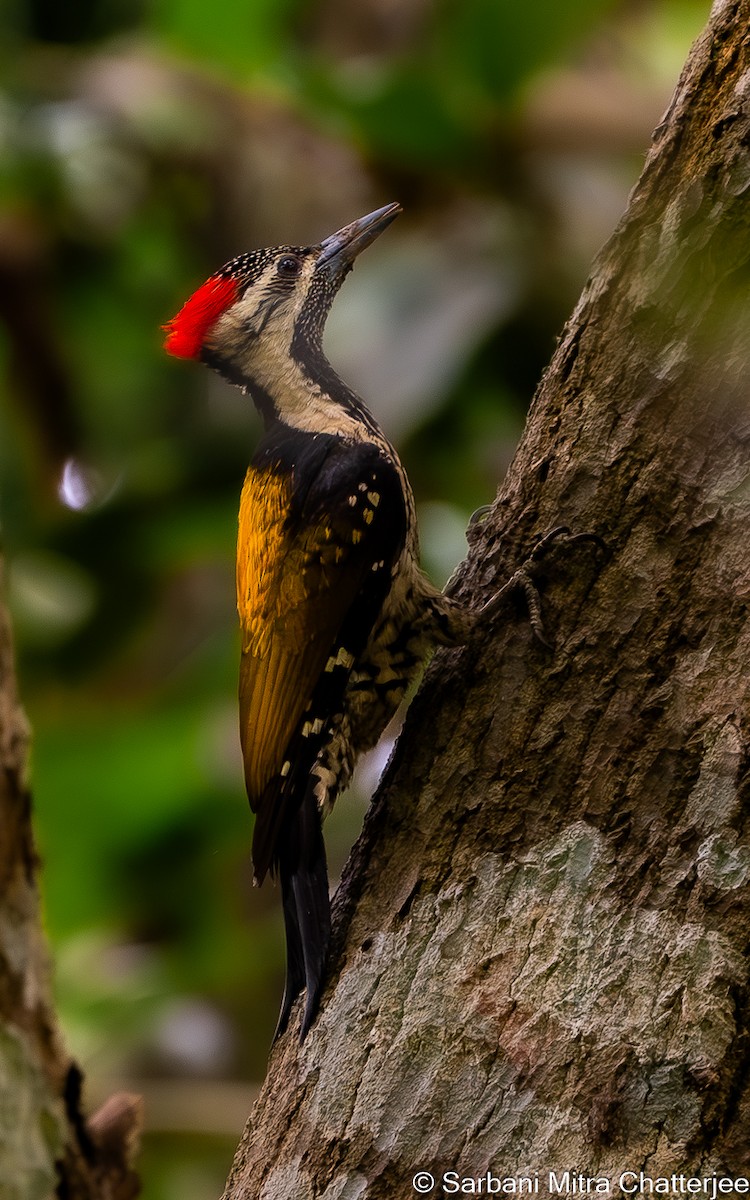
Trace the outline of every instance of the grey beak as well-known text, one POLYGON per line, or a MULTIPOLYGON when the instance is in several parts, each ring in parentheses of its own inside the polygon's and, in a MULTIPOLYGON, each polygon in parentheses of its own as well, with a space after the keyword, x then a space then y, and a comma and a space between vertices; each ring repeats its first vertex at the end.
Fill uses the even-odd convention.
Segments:
POLYGON ((402 210, 400 203, 392 203, 350 223, 324 240, 320 245, 321 252, 316 262, 316 270, 324 266, 329 273, 335 274, 348 268, 357 256, 379 236, 391 223, 402 210))

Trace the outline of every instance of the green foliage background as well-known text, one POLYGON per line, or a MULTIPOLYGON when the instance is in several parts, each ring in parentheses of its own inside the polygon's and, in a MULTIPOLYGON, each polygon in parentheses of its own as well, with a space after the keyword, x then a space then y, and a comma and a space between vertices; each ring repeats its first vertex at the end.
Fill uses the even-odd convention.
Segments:
MULTIPOLYGON (((219 1194, 254 1083, 261 1079, 281 988, 284 944, 275 892, 250 887, 250 819, 240 782, 235 705, 237 641, 233 608, 233 555, 238 492, 259 426, 249 401, 193 365, 166 360, 158 328, 218 264, 252 245, 316 241, 354 217, 397 198, 406 214, 365 257, 337 303, 328 331, 330 357, 361 390, 403 452, 420 504, 426 565, 442 581, 464 553, 462 533, 472 508, 491 500, 512 452, 530 397, 597 247, 617 219, 691 40, 707 15, 707 4, 683 0, 402 0, 243 0, 75 0, 11 0, 4 10, 0 58, 0 467, 3 531, 23 697, 34 729, 33 781, 48 925, 66 1034, 88 1075, 92 1104, 121 1084, 146 1093, 148 1126, 144 1171, 146 1200, 185 1200, 219 1194)), ((379 762, 374 760, 328 826, 334 874, 355 836, 379 762)))

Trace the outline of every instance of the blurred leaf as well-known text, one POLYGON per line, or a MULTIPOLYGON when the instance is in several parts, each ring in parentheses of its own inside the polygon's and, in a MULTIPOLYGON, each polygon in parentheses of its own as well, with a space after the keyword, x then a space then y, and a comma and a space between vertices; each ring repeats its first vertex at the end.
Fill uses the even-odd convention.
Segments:
POLYGON ((298 10, 305 7, 304 0, 245 0, 240 6, 232 0, 215 0, 208 10, 204 0, 153 0, 150 18, 153 28, 176 48, 197 56, 204 62, 216 64, 246 80, 287 56, 290 48, 291 21, 298 10))
POLYGON ((95 580, 77 564, 62 556, 46 551, 29 551, 14 558, 9 572, 8 598, 16 630, 31 642, 46 648, 69 637, 84 624, 95 606, 97 591, 95 580))
POLYGON ((370 151, 391 157, 397 161, 447 170, 469 165, 480 150, 468 136, 466 127, 446 103, 446 90, 444 84, 436 86, 434 77, 421 63, 408 62, 382 71, 373 71, 366 63, 344 71, 327 72, 319 69, 307 76, 308 97, 324 112, 345 119, 370 151))
POLYGON ((120 898, 112 895, 112 862, 168 831, 174 823, 202 803, 207 783, 198 755, 201 709, 158 709, 137 713, 101 707, 96 711, 75 710, 73 721, 47 718, 38 724, 33 763, 36 801, 41 823, 49 925, 58 935, 96 920, 105 924, 115 919, 120 898))
POLYGON ((441 0, 437 8, 433 64, 436 84, 441 80, 457 110, 467 111, 488 102, 505 104, 512 99, 520 86, 542 66, 567 54, 577 41, 616 7, 616 0, 578 0, 574 3, 561 3, 557 0, 534 0, 525 4, 512 0, 441 0))
POLYGON ((337 68, 317 69, 306 76, 307 97, 324 110, 350 121, 368 148, 397 161, 480 176, 496 165, 497 143, 519 90, 539 68, 567 53, 583 33, 615 7, 616 0, 584 0, 562 5, 555 0, 538 0, 526 5, 509 0, 441 0, 418 50, 396 62, 384 63, 357 60, 337 68))

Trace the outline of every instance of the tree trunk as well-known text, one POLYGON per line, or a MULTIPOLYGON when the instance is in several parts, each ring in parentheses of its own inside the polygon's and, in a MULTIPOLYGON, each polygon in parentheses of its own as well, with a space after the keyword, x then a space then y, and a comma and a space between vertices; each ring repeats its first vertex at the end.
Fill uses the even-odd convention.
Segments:
POLYGON ((749 1005, 750 578, 750 1, 719 0, 688 61, 624 218, 603 252, 535 398, 521 445, 492 513, 477 531, 459 588, 469 604, 486 601, 546 530, 561 522, 602 535, 610 551, 605 561, 589 545, 561 546, 545 561, 544 609, 554 653, 536 642, 519 606, 460 651, 439 654, 411 711, 392 766, 352 856, 335 904, 337 938, 321 1015, 301 1049, 292 1030, 271 1054, 268 1077, 238 1151, 225 1196, 274 1200, 407 1200, 417 1171, 433 1173, 436 1195, 489 1191, 488 1177, 528 1176, 539 1194, 573 1191, 573 1172, 606 1181, 611 1191, 639 1191, 641 1169, 649 1178, 750 1174, 749 1005))
POLYGON ((4 1200, 50 1200, 55 1195, 67 1200, 129 1200, 138 1193, 137 1180, 130 1167, 140 1120, 139 1099, 124 1095, 113 1097, 87 1124, 80 1113, 81 1075, 61 1046, 52 1007, 45 945, 41 931, 36 876, 37 865, 30 823, 30 798, 25 780, 28 736, 25 722, 17 700, 8 617, 0 604, 0 1197, 4 1200))

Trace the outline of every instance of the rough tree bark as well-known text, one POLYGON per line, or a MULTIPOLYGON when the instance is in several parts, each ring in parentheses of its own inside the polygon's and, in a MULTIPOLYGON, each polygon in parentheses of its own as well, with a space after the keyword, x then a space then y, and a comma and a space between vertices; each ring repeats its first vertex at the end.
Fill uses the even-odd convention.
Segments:
POLYGON ((112 1097, 87 1124, 80 1113, 81 1075, 61 1044, 52 1006, 45 944, 41 930, 36 876, 37 864, 30 824, 30 797, 26 783, 27 727, 17 699, 9 623, 0 604, 0 1199, 10 1200, 129 1200, 138 1193, 137 1179, 130 1167, 140 1122, 140 1101, 124 1094, 112 1097))
POLYGON ((549 1191, 548 1170, 606 1178, 617 1193, 620 1172, 645 1170, 650 1177, 750 1174, 748 945, 750 941, 750 619, 750 209, 750 1, 718 0, 684 70, 622 222, 602 253, 535 398, 522 443, 490 517, 479 528, 460 586, 466 601, 484 601, 546 531, 560 522, 602 534, 611 554, 602 562, 586 546, 556 553, 546 569, 545 608, 554 654, 536 643, 519 609, 461 651, 439 654, 412 709, 394 761, 347 868, 336 902, 337 941, 321 1015, 302 1049, 291 1031, 272 1052, 267 1080, 243 1137, 225 1194, 226 1200, 388 1200, 411 1196, 414 1173, 430 1170, 442 1195, 442 1173, 455 1168, 460 1177, 538 1175, 539 1195, 549 1191))

